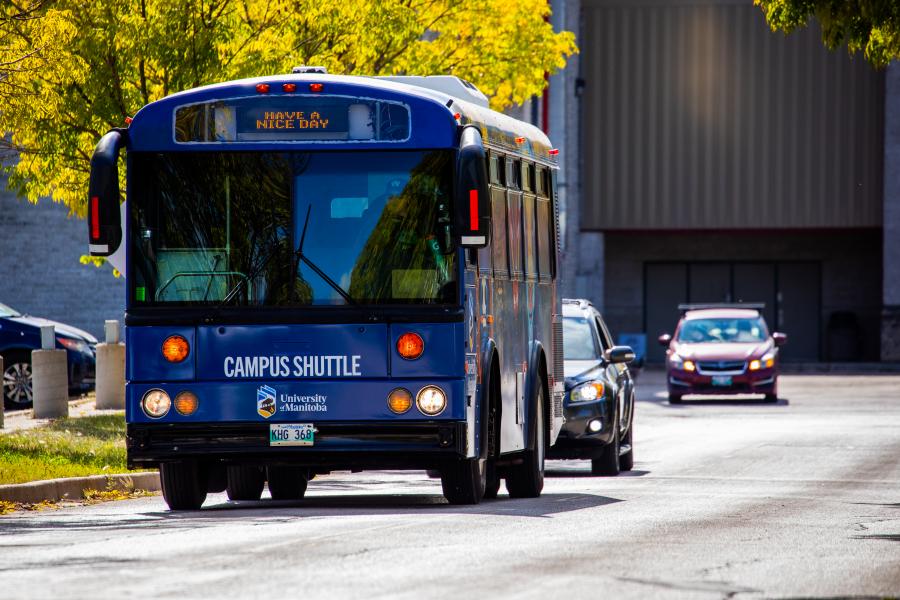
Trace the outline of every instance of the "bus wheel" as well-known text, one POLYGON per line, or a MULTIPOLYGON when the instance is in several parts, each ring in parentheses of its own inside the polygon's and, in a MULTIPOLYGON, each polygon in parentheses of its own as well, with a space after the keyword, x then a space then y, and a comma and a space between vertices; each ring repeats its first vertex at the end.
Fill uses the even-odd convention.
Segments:
POLYGON ((159 468, 162 491, 164 499, 171 510, 198 510, 205 500, 207 495, 205 478, 196 461, 180 461, 160 464, 159 468))
POLYGON ((307 481, 308 470, 299 467, 283 466, 269 466, 267 469, 267 478, 269 491, 273 500, 297 500, 303 498, 307 489, 308 479, 307 481))
POLYGON ((532 440, 531 449, 525 449, 522 464, 511 467, 506 478, 506 486, 510 496, 514 498, 530 498, 540 496, 544 482, 545 434, 545 428, 543 407, 545 402, 543 385, 539 385, 535 405, 535 421, 532 430, 532 440))
POLYGON ((487 472, 485 459, 473 458, 458 460, 441 470, 441 479, 443 494, 450 504, 478 504, 484 496, 486 485, 486 476, 487 472))
POLYGON ((260 499, 265 482, 265 474, 263 468, 256 466, 234 465, 229 465, 227 468, 227 485, 226 489, 229 500, 236 500, 255 501, 260 499))

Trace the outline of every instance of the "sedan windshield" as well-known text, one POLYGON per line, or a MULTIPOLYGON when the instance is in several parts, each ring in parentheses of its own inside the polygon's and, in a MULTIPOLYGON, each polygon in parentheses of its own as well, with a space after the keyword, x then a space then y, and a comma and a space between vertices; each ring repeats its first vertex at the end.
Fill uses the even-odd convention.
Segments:
POLYGON ((762 317, 755 318, 715 318, 693 319, 687 320, 682 323, 677 340, 683 343, 748 343, 761 342, 767 339, 769 333, 762 317))
POLYGON ((132 156, 130 301, 131 305, 296 306, 360 304, 445 304, 457 302, 456 263, 450 236, 451 209, 450 202, 452 153, 445 151, 411 151, 405 152, 211 153, 136 154, 132 156))
POLYGON ((13 317, 17 317, 22 316, 21 313, 10 307, 1 303, 0 304, 0 318, 13 317))

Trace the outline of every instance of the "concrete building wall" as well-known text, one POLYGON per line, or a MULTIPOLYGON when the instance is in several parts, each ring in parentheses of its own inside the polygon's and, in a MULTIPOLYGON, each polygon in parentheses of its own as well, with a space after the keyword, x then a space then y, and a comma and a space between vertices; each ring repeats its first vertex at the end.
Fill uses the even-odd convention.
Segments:
POLYGON ((883 303, 881 349, 882 360, 900 362, 900 63, 895 62, 887 71, 886 78, 885 113, 884 180, 883 223, 883 303))
POLYGON ((43 199, 37 206, 18 199, 5 189, 5 181, 0 180, 0 257, 0 301, 24 313, 60 321, 83 329, 102 339, 104 321, 108 319, 123 319, 125 295, 125 279, 113 277, 110 267, 98 268, 80 264, 79 257, 87 253, 87 228, 84 221, 69 216, 65 207, 43 199))

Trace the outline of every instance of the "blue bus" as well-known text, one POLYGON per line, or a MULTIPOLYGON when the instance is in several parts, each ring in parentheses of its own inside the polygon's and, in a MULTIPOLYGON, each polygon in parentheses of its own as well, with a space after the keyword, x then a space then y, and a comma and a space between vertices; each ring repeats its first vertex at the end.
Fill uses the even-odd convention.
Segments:
POLYGON ((126 278, 126 406, 128 467, 159 467, 165 501, 172 510, 199 509, 209 492, 227 491, 230 499, 259 500, 266 483, 274 499, 303 498, 309 478, 336 470, 415 469, 439 478, 449 503, 472 504, 497 495, 502 478, 511 497, 537 497, 542 491, 545 452, 562 427, 563 380, 560 302, 557 291, 556 152, 540 129, 488 109, 486 98, 471 84, 453 77, 360 77, 328 75, 323 69, 298 67, 290 74, 228 82, 177 93, 143 107, 125 128, 111 130, 99 141, 92 158, 88 202, 89 253, 123 261, 126 278), (117 164, 121 149, 126 149, 126 203, 121 203, 117 164))

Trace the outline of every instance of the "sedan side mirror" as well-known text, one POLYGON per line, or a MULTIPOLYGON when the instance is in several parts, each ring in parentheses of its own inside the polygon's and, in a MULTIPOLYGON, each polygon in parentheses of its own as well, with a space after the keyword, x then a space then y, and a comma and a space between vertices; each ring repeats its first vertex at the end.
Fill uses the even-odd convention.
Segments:
POLYGON ((633 350, 630 346, 614 346, 605 352, 605 359, 614 364, 631 363, 635 358, 635 354, 633 350))
POLYGON ((773 332, 772 336, 774 344, 779 347, 784 345, 788 342, 788 337, 786 334, 779 332, 773 332))
POLYGON ((669 346, 672 339, 671 335, 666 333, 659 336, 658 338, 658 342, 661 346, 665 347, 669 346))

